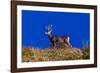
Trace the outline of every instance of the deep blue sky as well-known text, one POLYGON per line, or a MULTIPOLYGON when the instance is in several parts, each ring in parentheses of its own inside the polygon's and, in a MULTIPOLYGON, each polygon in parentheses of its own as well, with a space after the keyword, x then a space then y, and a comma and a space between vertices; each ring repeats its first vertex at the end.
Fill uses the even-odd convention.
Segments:
POLYGON ((90 42, 90 15, 87 13, 76 13, 72 12, 74 13, 68 12, 56 12, 40 11, 34 11, 26 10, 22 10, 22 47, 29 47, 42 48, 46 48, 51 46, 51 43, 47 36, 44 34, 45 30, 45 26, 49 26, 47 25, 52 24, 52 35, 61 36, 69 35, 70 37, 70 41, 73 47, 83 48, 82 47, 84 42, 86 43, 87 41, 90 42))

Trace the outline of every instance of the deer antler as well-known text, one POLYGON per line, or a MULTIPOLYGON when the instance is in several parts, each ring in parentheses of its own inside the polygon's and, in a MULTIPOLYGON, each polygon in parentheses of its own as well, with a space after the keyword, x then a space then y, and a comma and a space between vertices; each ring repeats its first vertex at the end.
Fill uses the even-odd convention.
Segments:
POLYGON ((45 27, 46 29, 50 31, 51 29, 52 31, 52 25, 49 25, 45 27))
POLYGON ((51 30, 51 26, 49 24, 48 29, 49 30, 51 30))

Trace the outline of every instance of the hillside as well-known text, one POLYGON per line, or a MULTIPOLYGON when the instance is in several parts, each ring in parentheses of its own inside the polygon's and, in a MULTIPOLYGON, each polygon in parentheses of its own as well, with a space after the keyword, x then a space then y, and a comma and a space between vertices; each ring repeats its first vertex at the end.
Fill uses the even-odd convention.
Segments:
POLYGON ((60 49, 56 48, 51 48, 53 49, 49 48, 44 50, 40 50, 33 48, 23 48, 22 51, 22 62, 32 62, 47 61, 54 61, 69 60, 76 60, 85 59, 89 59, 89 48, 85 48, 81 50, 82 49, 76 48, 64 48, 66 49, 58 48, 60 49))

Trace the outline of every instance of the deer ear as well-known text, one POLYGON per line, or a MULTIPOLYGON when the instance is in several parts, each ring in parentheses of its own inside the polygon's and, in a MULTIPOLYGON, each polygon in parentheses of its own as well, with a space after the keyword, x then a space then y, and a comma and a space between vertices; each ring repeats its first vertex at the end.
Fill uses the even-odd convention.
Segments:
POLYGON ((46 34, 47 34, 47 32, 43 33, 46 34))
POLYGON ((48 34, 46 31, 44 34, 48 34))

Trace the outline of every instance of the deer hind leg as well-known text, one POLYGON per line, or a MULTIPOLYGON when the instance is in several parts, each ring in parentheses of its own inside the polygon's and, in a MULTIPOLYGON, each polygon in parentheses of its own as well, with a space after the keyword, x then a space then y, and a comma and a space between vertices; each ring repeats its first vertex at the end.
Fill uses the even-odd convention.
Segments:
POLYGON ((65 42, 64 45, 65 48, 68 47, 68 46, 65 42))
POLYGON ((65 41, 65 46, 69 48, 71 48, 72 47, 70 43, 67 39, 63 40, 65 41))
POLYGON ((71 48, 72 47, 69 41, 68 42, 68 46, 71 48))

